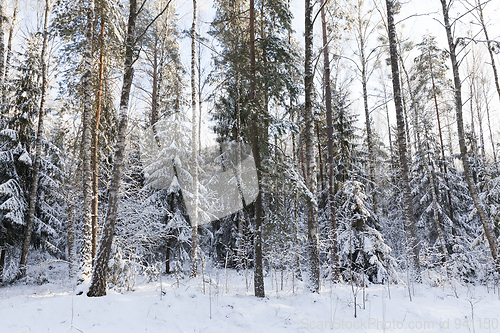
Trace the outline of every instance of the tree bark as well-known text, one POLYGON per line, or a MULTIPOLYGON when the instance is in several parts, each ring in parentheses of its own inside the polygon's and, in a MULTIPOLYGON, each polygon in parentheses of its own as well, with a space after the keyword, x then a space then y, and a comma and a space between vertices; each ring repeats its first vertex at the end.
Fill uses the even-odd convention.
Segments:
POLYGON ((6 252, 5 248, 1 248, 0 251, 0 283, 4 282, 3 281, 3 275, 5 263, 6 252))
POLYGON ((404 201, 404 212, 407 225, 408 235, 408 239, 410 250, 410 255, 413 277, 415 281, 420 281, 420 269, 418 243, 416 232, 415 221, 413 211, 412 197, 409 182, 409 172, 407 154, 407 149, 405 133, 405 127, 402 102, 399 71, 396 32, 394 20, 394 0, 386 0, 388 25, 388 29, 393 87, 394 99, 396 111, 398 138, 399 155, 402 178, 403 193, 404 201))
POLYGON ((498 252, 496 239, 493 233, 490 219, 483 208, 475 185, 472 179, 468 157, 468 153, 465 141, 462 106, 461 85, 461 81, 459 73, 459 66, 456 55, 456 48, 457 44, 453 41, 452 29, 449 18, 449 5, 446 0, 440 0, 442 5, 442 9, 444 21, 444 25, 446 30, 450 58, 452 65, 454 86, 457 127, 460 151, 466 182, 470 192, 475 207, 481 220, 485 235, 489 244, 490 249, 493 260, 496 266, 496 270, 500 273, 500 261, 497 254, 498 252))
MULTIPOLYGON (((19 10, 19 0, 16 0, 14 9, 12 17, 9 28, 9 34, 8 38, 4 70, 3 86, 1 96, 1 102, 5 109, 6 106, 7 96, 7 89, 5 89, 5 84, 8 79, 10 70, 10 65, 12 54, 12 42, 14 33, 14 29, 15 23, 17 19, 17 15, 19 10)), ((8 111, 3 111, 6 112, 8 111)))
POLYGON ((307 201, 308 221, 308 247, 309 257, 310 279, 309 289, 313 292, 319 292, 320 286, 320 268, 319 245, 319 231, 318 214, 317 191, 316 165, 315 156, 314 115, 312 100, 313 96, 313 74, 312 61, 313 54, 312 50, 313 44, 313 22, 312 17, 313 5, 310 0, 305 0, 305 74, 304 78, 305 92, 305 108, 304 113, 305 123, 304 130, 306 149, 305 155, 306 165, 306 184, 309 192, 307 201))
POLYGON ((97 108, 93 130, 92 151, 92 264, 93 266, 97 248, 98 217, 98 205, 99 201, 98 194, 98 153, 99 131, 100 119, 102 108, 103 81, 104 69, 104 48, 105 26, 105 22, 103 9, 101 4, 100 13, 101 18, 100 37, 99 71, 97 101, 97 108))
POLYGON ((133 69, 135 41, 135 32, 137 13, 137 0, 130 0, 129 16, 128 20, 126 40, 125 62, 124 64, 125 68, 120 101, 120 109, 117 141, 115 149, 114 161, 108 199, 108 208, 105 222, 103 228, 91 281, 91 285, 87 294, 90 297, 97 297, 106 295, 108 265, 111 253, 111 249, 117 216, 119 200, 120 180, 124 161, 128 120, 127 114, 128 110, 130 94, 134 73, 133 69))
POLYGON ((191 31, 191 89, 192 123, 192 155, 194 171, 193 178, 193 203, 194 211, 191 217, 192 229, 191 256, 191 266, 190 275, 192 278, 197 276, 198 239, 198 220, 199 216, 198 211, 198 203, 199 199, 198 186, 199 181, 198 176, 199 169, 198 162, 198 129, 197 118, 198 112, 197 108, 198 106, 196 86, 196 36, 197 14, 197 0, 193 0, 193 19, 191 31))
POLYGON ((493 72, 496 90, 499 98, 500 100, 500 86, 497 69, 491 43, 489 37, 488 33, 484 19, 483 13, 483 9, 482 8, 484 4, 480 5, 478 0, 476 0, 477 9, 479 14, 480 23, 483 29, 484 34, 487 42, 487 46, 490 57, 491 64, 493 72))
POLYGON ((82 77, 83 101, 82 132, 82 166, 83 176, 82 180, 83 196, 83 236, 82 259, 82 270, 80 280, 82 281, 89 278, 92 270, 92 189, 91 152, 91 128, 92 106, 92 57, 94 8, 94 0, 88 0, 87 16, 86 39, 86 47, 84 53, 84 72, 82 77))
POLYGON ((334 186, 333 163, 333 128, 332 105, 332 97, 330 75, 329 47, 328 42, 326 17, 325 10, 325 2, 328 0, 323 0, 321 11, 322 34, 323 44, 324 76, 325 99, 327 130, 327 144, 328 190, 329 222, 331 226, 331 232, 330 236, 331 240, 330 257, 330 264, 334 279, 339 279, 339 268, 340 266, 338 254, 337 233, 337 222, 335 217, 334 186))
POLYGON ((252 147, 258 182, 258 192, 255 204, 255 233, 254 237, 255 257, 254 288, 255 296, 263 298, 265 295, 263 274, 262 241, 262 231, 263 209, 262 197, 263 193, 262 188, 262 179, 261 156, 258 123, 259 125, 260 115, 259 108, 256 96, 256 71, 255 48, 255 17, 254 0, 250 0, 250 19, 249 23, 250 35, 250 70, 251 72, 250 93, 252 113, 252 147))
POLYGON ((3 96, 5 88, 4 81, 5 61, 4 63, 5 55, 4 32, 4 6, 5 8, 4 0, 0 0, 0 96, 3 96))
POLYGON ((35 146, 35 160, 29 198, 29 205, 25 231, 25 235, 22 250, 19 268, 20 269, 19 273, 20 277, 24 277, 26 274, 26 267, 34 222, 37 192, 38 187, 39 173, 41 164, 42 142, 42 138, 44 130, 44 111, 46 99, 47 76, 46 52, 48 41, 48 31, 50 7, 50 0, 45 1, 44 25, 42 51, 41 51, 42 81, 40 103, 40 107, 38 113, 38 125, 35 146))

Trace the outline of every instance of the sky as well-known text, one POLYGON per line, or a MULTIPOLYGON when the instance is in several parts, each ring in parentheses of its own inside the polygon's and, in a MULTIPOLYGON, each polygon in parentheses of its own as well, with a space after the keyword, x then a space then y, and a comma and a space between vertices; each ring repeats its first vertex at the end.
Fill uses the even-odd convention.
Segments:
MULTIPOLYGON (((410 39, 415 43, 419 42, 424 34, 431 34, 436 36, 441 48, 447 48, 444 29, 440 23, 442 19, 440 0, 402 0, 401 12, 396 18, 397 28, 402 37, 410 39)), ((26 0, 21 2, 19 20, 22 20, 18 28, 17 40, 24 31, 33 30, 43 1, 26 0)), ((496 18, 500 16, 500 0, 487 0, 485 14, 491 40, 500 40, 500 24, 496 24, 496 18)), ((291 6, 294 17, 292 22, 296 40, 302 45, 304 40, 303 34, 304 20, 304 1, 291 0, 291 6)), ((204 37, 208 37, 207 32, 215 12, 212 0, 198 0, 199 16, 201 33, 204 37)), ((177 0, 176 4, 179 17, 179 26, 181 30, 187 30, 191 28, 192 12, 192 0, 177 0)), ((500 134, 498 130, 500 123, 500 104, 493 88, 490 92, 492 126, 495 130, 496 141, 500 141, 500 134)), ((380 108, 372 114, 376 128, 385 142, 388 142, 386 116, 378 111, 384 111, 380 108)), ((351 92, 352 108, 361 115, 362 105, 361 87, 358 80, 354 80, 351 86, 351 92)), ((456 36, 465 36, 468 29, 478 31, 479 27, 469 24, 473 17, 467 14, 456 27, 456 36)), ((187 37, 180 41, 182 61, 188 73, 190 65, 190 42, 187 37)), ((352 41, 345 41, 344 49, 346 53, 344 57, 355 58, 354 50, 355 46, 352 41)), ((205 137, 209 137, 210 122, 207 113, 207 104, 202 105, 204 117, 205 137)), ((318 19, 315 26, 315 46, 319 49, 321 42, 321 30, 318 19)), ((210 51, 205 48, 202 52, 203 67, 209 68, 211 59, 210 51)), ((372 95, 379 84, 376 74, 370 78, 368 86, 372 95)), ((461 16, 465 11, 461 5, 461 1, 455 1, 453 17, 461 16)), ((390 102, 390 118, 391 124, 396 123, 392 105, 390 102)), ((132 108, 139 109, 144 108, 139 101, 132 101, 132 108)), ((12 11, 13 1, 7 1, 7 15, 12 11)), ((466 78, 466 62, 461 65, 462 73, 462 78, 466 78)), ((489 64, 489 58, 485 48, 483 48, 484 61, 489 64)), ((408 56, 411 66, 411 59, 418 54, 416 50, 408 56)), ((363 127, 363 116, 359 116, 358 127, 363 127)), ((375 98, 370 98, 369 102, 372 108, 376 103, 375 98)), ((385 10, 384 0, 376 0, 383 5, 381 10, 385 10)), ((367 8, 372 5, 372 1, 365 0, 367 8)), ((345 66, 353 68, 352 64, 345 60, 345 66)), ((371 47, 377 47, 377 42, 371 41, 371 47)), ((464 100, 468 99, 464 90, 463 94, 464 100)), ((500 64, 500 58, 497 54, 496 59, 500 64)), ((465 114, 466 121, 471 117, 465 114)), ((345 76, 354 75, 352 71, 345 76)), ((390 92, 392 88, 389 84, 388 91, 390 92)), ((465 111, 469 113, 469 109, 465 107, 465 111)), ((207 141, 208 145, 212 138, 207 141)), ((492 74, 490 78, 493 83, 492 74)), ((316 5, 316 10, 320 6, 316 5)))

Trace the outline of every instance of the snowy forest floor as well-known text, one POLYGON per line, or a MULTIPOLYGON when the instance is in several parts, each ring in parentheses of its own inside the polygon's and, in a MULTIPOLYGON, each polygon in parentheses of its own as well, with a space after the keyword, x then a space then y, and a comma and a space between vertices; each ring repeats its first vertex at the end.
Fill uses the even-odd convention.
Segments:
POLYGON ((356 332, 500 332, 500 304, 498 289, 484 286, 462 285, 430 286, 439 277, 426 274, 423 283, 415 284, 412 302, 408 296, 408 290, 403 284, 393 285, 369 285, 365 290, 365 303, 363 309, 363 290, 357 287, 357 318, 354 317, 353 293, 350 285, 325 283, 320 294, 311 294, 305 288, 304 282, 295 280, 294 286, 290 275, 283 278, 283 291, 278 271, 278 291, 275 279, 273 284, 270 275, 266 277, 266 298, 258 299, 253 296, 253 284, 247 293, 245 275, 231 270, 215 269, 206 272, 205 284, 201 278, 177 280, 171 277, 162 276, 162 281, 147 282, 145 278, 139 276, 132 291, 110 290, 107 296, 96 298, 75 295, 73 286, 66 277, 64 263, 54 263, 52 267, 50 277, 45 284, 15 284, 0 287, 0 333, 47 332, 107 332, 232 332, 318 332, 323 331, 356 332))

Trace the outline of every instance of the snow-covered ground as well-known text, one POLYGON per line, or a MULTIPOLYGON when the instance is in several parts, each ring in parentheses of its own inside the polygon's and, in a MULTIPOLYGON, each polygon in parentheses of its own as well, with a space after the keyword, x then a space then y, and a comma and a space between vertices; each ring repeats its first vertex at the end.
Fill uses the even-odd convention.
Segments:
POLYGON ((415 285, 413 300, 409 300, 407 288, 402 285, 391 285, 389 291, 386 285, 369 285, 365 290, 365 301, 363 306, 363 289, 357 288, 357 318, 354 317, 353 293, 350 284, 324 285, 320 294, 312 294, 304 290, 304 283, 299 281, 293 284, 290 276, 285 276, 282 290, 271 283, 271 276, 266 278, 266 299, 257 299, 252 294, 252 284, 247 293, 245 276, 230 270, 226 275, 225 270, 211 270, 204 285, 201 278, 177 281, 163 276, 163 281, 147 282, 139 277, 132 291, 111 290, 106 297, 94 298, 74 295, 74 286, 64 279, 40 285, 11 285, 0 287, 0 333, 47 332, 121 332, 280 332, 319 332, 323 331, 358 332, 500 332, 500 302, 497 290, 483 286, 455 286, 458 299, 451 285, 431 287, 428 278, 424 283, 415 285))

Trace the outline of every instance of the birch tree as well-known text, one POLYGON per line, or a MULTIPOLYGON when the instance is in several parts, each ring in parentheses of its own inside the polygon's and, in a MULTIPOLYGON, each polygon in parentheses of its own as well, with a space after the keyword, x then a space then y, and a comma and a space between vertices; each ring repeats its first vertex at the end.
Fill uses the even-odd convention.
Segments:
POLYGON ((44 133, 44 116, 46 99, 47 81, 47 72, 46 53, 48 42, 48 33, 50 6, 50 0, 46 0, 45 3, 44 19, 43 40, 41 55, 42 72, 41 77, 42 81, 40 103, 40 107, 38 113, 38 122, 35 147, 35 161, 33 171, 32 181, 30 190, 29 203, 24 240, 22 250, 19 268, 20 268, 20 276, 23 277, 26 275, 26 268, 35 216, 36 197, 37 193, 42 151, 42 137, 44 133))
POLYGON ((193 199, 194 214, 190 216, 192 227, 191 256, 191 268, 190 277, 197 277, 198 235, 198 203, 199 199, 198 188, 199 179, 198 170, 198 144, 199 146, 198 138, 198 125, 197 120, 198 112, 197 108, 198 106, 196 86, 196 36, 197 14, 197 0, 193 0, 193 18, 191 32, 191 96, 192 118, 192 146, 193 172, 193 199))
POLYGON ((92 85, 91 81, 92 77, 93 53, 93 42, 94 0, 89 0, 87 9, 86 46, 83 57, 84 65, 84 70, 82 78, 83 97, 82 136, 82 162, 83 176, 82 180, 83 196, 83 228, 82 270, 80 279, 84 280, 89 278, 92 270, 92 189, 91 152, 91 128, 92 106, 92 85))
POLYGON ((128 111, 130 94, 134 73, 133 65, 134 61, 135 32, 136 28, 137 10, 137 0, 130 0, 129 5, 129 13, 125 43, 125 55, 123 83, 120 100, 119 115, 118 136, 115 148, 115 154, 111 182, 109 190, 107 215, 104 223, 99 247, 96 256, 95 263, 92 274, 91 284, 87 295, 90 297, 97 297, 106 295, 108 263, 111 255, 111 251, 118 209, 120 184, 121 175, 124 161, 128 120, 128 111))
POLYGON ((454 93, 455 101, 456 119, 460 153, 466 182, 472 198, 473 202, 481 221, 485 236, 488 242, 493 260, 496 266, 496 270, 500 273, 500 261, 498 257, 498 245, 492 229, 492 225, 489 217, 485 211, 479 198, 478 191, 472 178, 469 160, 469 154, 466 147, 463 117, 462 86, 459 70, 459 63, 457 59, 457 48, 460 40, 454 39, 452 30, 453 28, 450 22, 449 12, 451 3, 445 0, 441 0, 442 11, 447 38, 450 59, 453 73, 454 93))
POLYGON ((305 71, 304 75, 305 97, 304 120, 305 120, 304 131, 305 146, 306 150, 305 154, 306 170, 306 183, 308 191, 307 201, 308 221, 308 245, 310 276, 310 283, 309 287, 312 292, 319 292, 320 286, 320 268, 319 245, 319 232, 316 170, 314 124, 313 97, 313 52, 313 3, 309 0, 305 0, 305 52, 304 65, 305 71))

